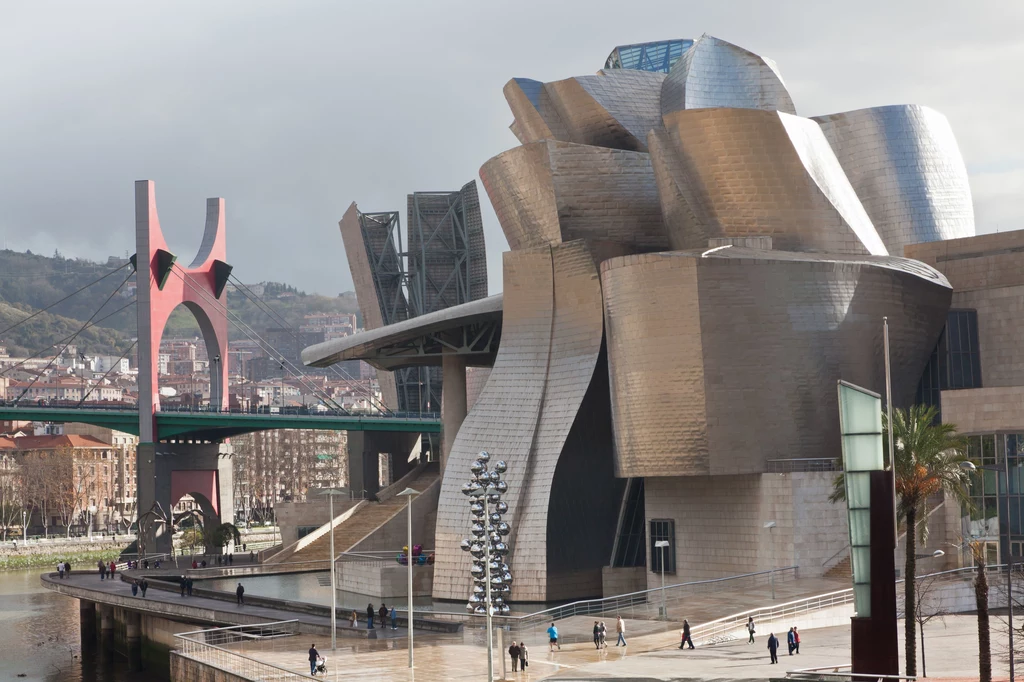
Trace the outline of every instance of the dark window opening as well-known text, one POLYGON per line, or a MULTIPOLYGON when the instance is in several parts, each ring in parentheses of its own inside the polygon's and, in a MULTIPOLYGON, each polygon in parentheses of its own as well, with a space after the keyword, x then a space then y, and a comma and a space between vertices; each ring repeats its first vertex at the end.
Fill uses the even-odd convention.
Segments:
POLYGON ((661 573, 664 564, 664 574, 676 574, 675 549, 675 532, 673 519, 655 519, 650 521, 650 536, 651 570, 656 573, 661 573), (663 547, 656 546, 659 541, 667 541, 669 546, 663 547))
POLYGON ((646 565, 645 542, 646 538, 645 527, 645 509, 644 478, 633 478, 628 481, 625 496, 624 507, 619 536, 612 567, 634 567, 646 565))

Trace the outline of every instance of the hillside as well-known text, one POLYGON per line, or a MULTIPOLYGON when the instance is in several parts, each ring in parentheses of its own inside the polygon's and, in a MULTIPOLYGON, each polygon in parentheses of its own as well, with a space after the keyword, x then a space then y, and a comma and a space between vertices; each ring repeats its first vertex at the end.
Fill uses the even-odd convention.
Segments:
MULTIPOLYGON (((0 249, 0 330, 71 294, 80 288, 116 270, 125 260, 112 258, 108 263, 66 258, 57 253, 51 257, 0 249)), ((112 274, 29 321, 0 336, 12 354, 32 353, 71 334, 101 307, 97 321, 133 300, 134 279, 128 266, 112 274), (120 285, 120 290, 104 306, 104 303, 120 285)), ((321 312, 358 313, 354 296, 329 297, 301 292, 285 283, 263 283, 263 301, 291 326, 298 326, 306 314, 321 312)), ((76 343, 90 353, 119 353, 129 346, 136 333, 136 309, 132 306, 83 333, 76 343)), ((266 328, 280 326, 242 293, 235 291, 228 294, 228 304, 232 320, 239 319, 262 334, 266 328)), ((171 317, 165 337, 191 337, 200 333, 195 320, 185 308, 179 308, 171 317)), ((231 339, 246 338, 236 323, 231 323, 231 339)))

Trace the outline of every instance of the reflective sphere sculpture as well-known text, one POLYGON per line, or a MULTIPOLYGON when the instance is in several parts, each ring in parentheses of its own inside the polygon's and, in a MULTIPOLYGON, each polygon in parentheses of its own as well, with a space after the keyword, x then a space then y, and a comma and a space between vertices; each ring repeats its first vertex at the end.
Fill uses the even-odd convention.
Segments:
POLYGON ((500 474, 507 472, 507 465, 505 461, 500 460, 494 464, 494 470, 500 474))
POLYGON ((497 492, 502 493, 507 492, 508 488, 506 481, 498 481, 495 486, 497 492))
POLYGON ((489 462, 491 456, 485 451, 481 451, 477 457, 477 461, 485 463, 489 462))
POLYGON ((506 502, 500 501, 495 506, 496 512, 503 514, 508 511, 508 506, 506 502))
POLYGON ((460 544, 461 550, 468 552, 471 550, 472 544, 469 539, 464 539, 460 544))
POLYGON ((500 615, 504 616, 508 616, 511 612, 511 607, 507 604, 502 604, 500 608, 500 615))
POLYGON ((511 526, 502 517, 510 508, 500 497, 510 489, 501 476, 507 471, 507 464, 503 461, 496 462, 492 471, 487 469, 491 456, 483 450, 470 467, 471 480, 461 486, 462 491, 469 499, 472 537, 462 541, 460 547, 473 557, 471 569, 472 589, 466 609, 476 615, 489 613, 507 615, 510 611, 507 601, 511 594, 511 574, 507 560, 510 548, 505 539, 511 532, 511 526))
MULTIPOLYGON (((505 522, 498 523, 496 530, 500 536, 506 536, 510 534, 511 530, 509 524, 505 522)), ((468 549, 465 546, 464 549, 468 549)))
POLYGON ((471 473, 478 475, 485 471, 485 467, 483 463, 479 461, 472 463, 470 469, 471 473))

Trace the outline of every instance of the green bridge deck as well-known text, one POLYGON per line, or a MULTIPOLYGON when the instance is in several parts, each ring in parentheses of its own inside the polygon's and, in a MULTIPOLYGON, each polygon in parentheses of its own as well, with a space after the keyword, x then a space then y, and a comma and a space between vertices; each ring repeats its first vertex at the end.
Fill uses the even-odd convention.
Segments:
MULTIPOLYGON (((156 417, 158 440, 215 440, 250 432, 277 429, 294 429, 409 432, 416 433, 440 433, 440 419, 433 417, 339 415, 331 414, 289 414, 213 412, 175 412, 158 412, 156 417)), ((53 422, 60 423, 84 423, 139 435, 139 416, 136 410, 12 406, 0 406, 0 420, 53 422)))

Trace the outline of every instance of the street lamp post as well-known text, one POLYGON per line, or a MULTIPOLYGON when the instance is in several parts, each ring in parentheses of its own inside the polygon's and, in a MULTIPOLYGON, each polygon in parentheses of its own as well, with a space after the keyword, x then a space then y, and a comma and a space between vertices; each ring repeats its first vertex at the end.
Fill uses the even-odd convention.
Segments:
POLYGON ((665 589, 665 552, 670 543, 666 540, 659 540, 655 542, 655 547, 660 549, 661 561, 661 589, 662 601, 661 616, 667 620, 667 605, 665 589))
MULTIPOLYGON (((220 386, 220 378, 219 365, 221 358, 219 354, 214 356, 213 361, 213 373, 211 376, 211 404, 213 401, 213 388, 215 377, 217 386, 220 386)), ((222 403, 222 397, 226 394, 222 386, 220 391, 218 391, 216 411, 220 411, 222 403)))
POLYGON ((412 534, 412 501, 420 492, 408 487, 397 495, 407 497, 407 549, 406 553, 407 559, 407 628, 408 650, 408 666, 411 670, 414 666, 413 631, 413 575, 412 534))
POLYGON ((336 489, 328 489, 321 492, 322 495, 327 495, 329 502, 329 529, 328 533, 330 538, 330 571, 331 593, 331 644, 332 652, 336 652, 336 611, 337 607, 336 600, 336 560, 334 538, 334 521, 335 517, 333 511, 333 496, 342 492, 336 489))
POLYGON ((23 519, 23 537, 22 535, 23 542, 27 542, 27 511, 23 509, 22 513, 23 519))

